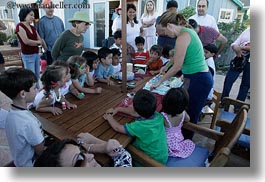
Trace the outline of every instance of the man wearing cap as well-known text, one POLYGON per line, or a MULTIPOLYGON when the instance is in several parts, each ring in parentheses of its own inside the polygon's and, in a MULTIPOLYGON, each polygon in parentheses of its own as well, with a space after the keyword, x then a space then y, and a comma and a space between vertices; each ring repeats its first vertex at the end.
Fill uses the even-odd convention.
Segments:
POLYGON ((114 34, 117 30, 121 30, 122 25, 121 24, 121 17, 122 9, 120 4, 119 7, 115 9, 115 10, 118 15, 113 21, 112 28, 112 33, 114 36, 114 34))
POLYGON ((74 17, 69 19, 68 22, 72 23, 72 28, 63 32, 56 41, 52 49, 52 57, 54 61, 57 60, 62 60, 66 61, 70 56, 77 55, 81 55, 81 54, 84 49, 83 42, 84 38, 82 34, 86 32, 90 24, 94 22, 90 21, 89 16, 86 12, 75 12, 74 17))
POLYGON ((207 10, 209 5, 209 1, 207 0, 199 0, 197 4, 197 13, 189 18, 189 19, 193 19, 197 21, 196 22, 200 25, 204 26, 208 26, 212 27, 218 31, 219 31, 216 21, 214 17, 208 14, 207 15, 207 10))
POLYGON ((40 36, 45 42, 47 46, 46 57, 47 64, 49 65, 53 62, 52 58, 51 53, 52 48, 56 40, 59 36, 64 30, 64 25, 62 20, 58 17, 54 15, 54 9, 51 0, 45 0, 43 3, 44 10, 46 14, 40 19, 37 25, 37 30, 40 36))

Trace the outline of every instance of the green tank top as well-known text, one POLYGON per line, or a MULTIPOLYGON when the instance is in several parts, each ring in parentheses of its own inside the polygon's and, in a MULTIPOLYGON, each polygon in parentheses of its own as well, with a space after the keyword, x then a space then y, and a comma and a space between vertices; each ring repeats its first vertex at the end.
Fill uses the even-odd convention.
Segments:
POLYGON ((186 53, 182 67, 182 70, 183 74, 191 74, 201 72, 207 69, 207 64, 204 57, 204 52, 202 43, 195 31, 191 29, 185 28, 183 28, 181 32, 186 32, 190 34, 191 38, 190 44, 188 45, 186 53))

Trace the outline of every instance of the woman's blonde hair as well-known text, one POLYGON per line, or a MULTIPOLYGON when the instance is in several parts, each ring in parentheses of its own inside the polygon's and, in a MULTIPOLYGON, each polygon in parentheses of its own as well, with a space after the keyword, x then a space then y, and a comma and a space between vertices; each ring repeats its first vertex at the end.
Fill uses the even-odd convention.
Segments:
POLYGON ((189 24, 188 22, 182 14, 178 14, 177 12, 168 11, 164 12, 161 16, 160 21, 157 23, 162 25, 162 27, 166 27, 168 23, 171 23, 176 25, 183 26, 188 28, 192 28, 189 24))
POLYGON ((143 15, 144 17, 149 15, 147 11, 147 3, 150 2, 152 3, 154 8, 153 7, 153 12, 152 10, 151 15, 154 15, 155 11, 155 2, 152 0, 147 0, 145 4, 144 11, 143 15))

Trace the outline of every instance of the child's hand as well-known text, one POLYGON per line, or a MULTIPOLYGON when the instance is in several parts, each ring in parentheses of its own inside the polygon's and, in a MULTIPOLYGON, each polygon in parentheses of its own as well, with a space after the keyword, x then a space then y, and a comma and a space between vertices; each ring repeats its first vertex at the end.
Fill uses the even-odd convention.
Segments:
POLYGON ((100 94, 102 92, 102 88, 101 87, 97 87, 96 89, 95 87, 95 93, 100 94))
POLYGON ((85 72, 89 74, 90 73, 90 69, 89 65, 86 65, 85 72))
POLYGON ((51 111, 53 115, 61 115, 63 112, 60 108, 56 107, 52 107, 52 111, 51 111))
POLYGON ((105 113, 103 116, 104 119, 108 121, 112 119, 113 119, 113 117, 112 113, 105 113))
POLYGON ((76 104, 68 103, 67 105, 67 109, 76 109, 77 107, 77 105, 76 104))
POLYGON ((83 142, 88 143, 86 144, 91 144, 95 143, 93 142, 95 137, 89 133, 81 133, 77 135, 77 140, 83 142))
POLYGON ((106 146, 106 150, 105 148, 107 154, 112 157, 116 156, 117 154, 115 151, 115 149, 120 148, 123 146, 119 143, 120 142, 114 139, 109 139, 106 146))
POLYGON ((109 86, 115 85, 113 84, 115 83, 111 80, 107 80, 108 87, 109 86))
POLYGON ((108 109, 105 113, 111 114, 114 115, 118 112, 116 112, 114 114, 115 109, 113 108, 108 109))

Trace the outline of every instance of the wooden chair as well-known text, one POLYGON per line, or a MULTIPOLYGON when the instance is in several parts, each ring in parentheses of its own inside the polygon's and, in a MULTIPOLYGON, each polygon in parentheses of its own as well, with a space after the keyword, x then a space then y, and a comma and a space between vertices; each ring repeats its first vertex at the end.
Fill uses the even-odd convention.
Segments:
MULTIPOLYGON (((223 131, 227 130, 227 126, 222 125, 222 122, 225 121, 229 123, 235 118, 236 114, 236 113, 231 112, 230 113, 229 108, 230 110, 232 105, 237 106, 241 106, 239 107, 245 106, 247 109, 248 112, 250 108, 250 104, 242 101, 233 99, 228 97, 225 97, 223 100, 224 105, 224 109, 220 114, 217 119, 214 123, 213 125, 216 130, 219 131, 223 131)), ((234 148, 233 149, 233 153, 234 153, 249 160, 250 156, 250 118, 247 118, 246 125, 243 132, 239 138, 234 148)))
MULTIPOLYGON (((206 105, 203 109, 201 114, 200 115, 199 119, 200 121, 207 115, 211 116, 212 117, 211 122, 210 128, 213 129, 214 127, 215 121, 218 113, 218 109, 221 98, 222 93, 218 92, 215 89, 214 91, 212 100, 214 105, 215 106, 211 107, 208 105, 206 105)), ((205 122, 201 122, 199 123, 203 123, 205 122)))
POLYGON ((167 161, 166 165, 161 164, 147 155, 143 152, 136 148, 131 144, 125 148, 131 153, 133 160, 134 160, 140 163, 144 166, 153 167, 204 167, 206 166, 204 162, 209 158, 209 167, 220 167, 225 166, 228 161, 231 150, 237 141, 243 131, 244 130, 247 118, 247 107, 243 106, 237 114, 231 124, 225 121, 220 121, 220 124, 229 126, 225 132, 220 132, 188 122, 184 123, 183 127, 186 129, 199 133, 199 134, 215 140, 213 152, 209 155, 209 151, 205 156, 205 148, 197 146, 191 156, 185 159, 173 157, 169 157, 168 161, 167 161))

